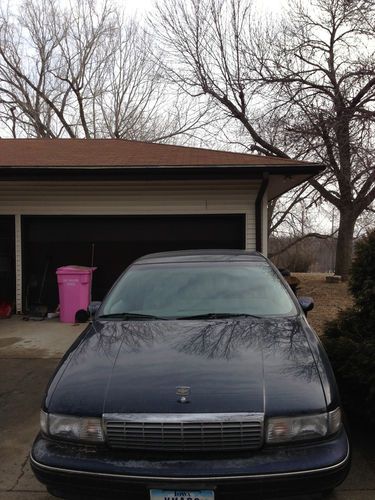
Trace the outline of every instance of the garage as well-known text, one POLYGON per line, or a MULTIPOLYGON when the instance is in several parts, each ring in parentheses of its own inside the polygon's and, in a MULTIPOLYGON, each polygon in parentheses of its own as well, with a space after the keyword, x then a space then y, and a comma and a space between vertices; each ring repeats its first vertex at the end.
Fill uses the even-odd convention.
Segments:
POLYGON ((98 267, 94 275, 92 298, 100 300, 124 268, 137 257, 153 252, 183 249, 221 248, 255 250, 267 254, 267 202, 322 171, 323 166, 289 159, 173 145, 114 139, 0 139, 0 265, 8 274, 2 278, 3 286, 15 305, 14 312, 25 313, 31 304, 45 304, 53 311, 58 304, 55 268, 72 264, 98 267))
POLYGON ((22 216, 23 252, 23 273, 24 299, 26 304, 42 301, 52 310, 58 305, 58 296, 55 271, 59 266, 72 264, 97 267, 94 276, 92 297, 100 301, 121 272, 135 259, 147 253, 185 249, 222 248, 245 248, 245 214, 211 214, 205 215, 136 216, 22 216))
POLYGON ((14 229, 15 230, 14 216, 0 216, 0 304, 13 304, 15 299, 15 253, 14 249, 15 241, 14 229))

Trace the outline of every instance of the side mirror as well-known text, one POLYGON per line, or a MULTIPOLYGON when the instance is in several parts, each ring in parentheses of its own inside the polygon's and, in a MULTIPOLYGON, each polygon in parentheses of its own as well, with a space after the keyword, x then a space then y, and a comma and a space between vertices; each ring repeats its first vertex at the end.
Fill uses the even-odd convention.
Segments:
POLYGON ((94 316, 100 307, 101 306, 101 302, 99 301, 94 301, 90 303, 88 307, 88 313, 91 319, 94 316))
POLYGON ((314 307, 314 302, 312 298, 310 297, 298 297, 298 301, 304 312, 307 316, 307 312, 312 310, 314 307))

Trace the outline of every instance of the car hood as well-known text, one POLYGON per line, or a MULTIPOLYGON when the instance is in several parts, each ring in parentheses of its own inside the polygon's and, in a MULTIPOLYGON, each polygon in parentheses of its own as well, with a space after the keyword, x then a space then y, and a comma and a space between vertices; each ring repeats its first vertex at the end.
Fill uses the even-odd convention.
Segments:
POLYGON ((275 415, 325 411, 326 407, 324 393, 315 361, 304 330, 304 323, 298 318, 271 319, 243 318, 230 318, 221 320, 157 321, 96 321, 85 334, 82 340, 69 351, 50 386, 46 400, 48 412, 87 415, 99 415, 107 413, 265 412, 268 416, 275 415), (190 395, 187 402, 182 405, 176 392, 179 386, 190 387, 190 395))

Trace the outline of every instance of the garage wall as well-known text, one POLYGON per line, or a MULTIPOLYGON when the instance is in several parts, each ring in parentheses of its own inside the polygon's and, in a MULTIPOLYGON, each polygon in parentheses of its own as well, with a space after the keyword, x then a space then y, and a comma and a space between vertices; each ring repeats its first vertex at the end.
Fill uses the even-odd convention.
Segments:
POLYGON ((20 182, 0 181, 0 214, 44 215, 115 215, 180 214, 246 213, 246 249, 255 250, 255 200, 260 183, 248 181, 239 182, 225 181, 171 181, 165 182, 155 181, 141 182, 137 181, 71 182, 20 182))

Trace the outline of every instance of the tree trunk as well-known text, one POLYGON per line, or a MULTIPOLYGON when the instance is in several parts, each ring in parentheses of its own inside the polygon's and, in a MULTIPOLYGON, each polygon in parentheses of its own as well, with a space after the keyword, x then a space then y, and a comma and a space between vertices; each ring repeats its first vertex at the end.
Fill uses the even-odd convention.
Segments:
POLYGON ((335 269, 335 274, 340 275, 345 282, 348 278, 351 267, 353 248, 353 242, 354 228, 356 220, 356 217, 351 210, 340 210, 340 220, 337 243, 335 269))

